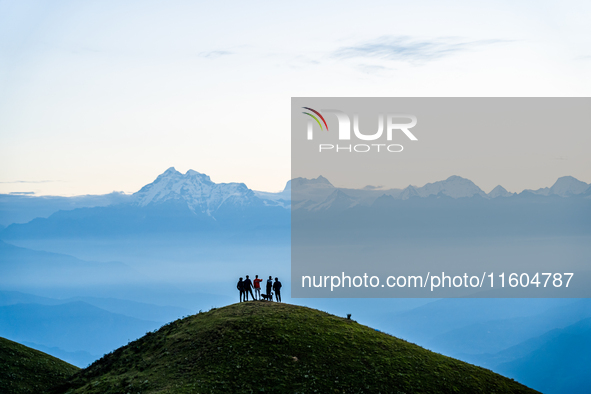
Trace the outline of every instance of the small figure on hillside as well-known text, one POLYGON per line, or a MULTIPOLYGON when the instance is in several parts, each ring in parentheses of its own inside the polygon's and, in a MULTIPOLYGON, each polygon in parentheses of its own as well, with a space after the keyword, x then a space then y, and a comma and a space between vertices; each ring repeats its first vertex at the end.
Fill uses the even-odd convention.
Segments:
POLYGON ((244 294, 245 294, 244 289, 244 284, 243 279, 244 278, 240 277, 238 282, 237 285, 237 289, 239 290, 240 294, 240 302, 244 301, 243 300, 244 294))
POLYGON ((275 281, 273 284, 273 289, 275 293, 276 299, 277 302, 281 302, 281 299, 280 290, 282 286, 281 282, 279 281, 277 277, 276 276, 275 281))
POLYGON ((255 295, 255 299, 260 300, 261 298, 261 289, 260 284, 262 281, 262 279, 260 279, 259 280, 258 275, 255 275, 254 285, 255 295))
POLYGON ((273 283, 272 276, 269 276, 269 277, 266 284, 266 291, 267 299, 271 301, 273 301, 272 295, 272 291, 273 283))
POLYGON ((249 278, 249 275, 246 275, 246 279, 244 281, 244 289, 246 300, 247 302, 248 300, 248 293, 250 292, 251 295, 253 300, 255 300, 254 293, 253 295, 252 288, 252 282, 249 278))

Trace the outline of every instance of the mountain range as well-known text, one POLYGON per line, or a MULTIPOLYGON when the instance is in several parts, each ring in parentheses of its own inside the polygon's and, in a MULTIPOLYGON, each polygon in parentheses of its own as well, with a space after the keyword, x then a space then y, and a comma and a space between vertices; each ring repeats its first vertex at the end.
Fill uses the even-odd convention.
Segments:
POLYGON ((534 190, 525 190, 520 193, 511 193, 499 185, 487 194, 469 179, 454 175, 445 180, 429 183, 421 187, 411 185, 403 189, 385 189, 369 186, 362 189, 337 188, 322 176, 314 179, 298 178, 288 181, 283 191, 276 193, 254 191, 242 183, 214 183, 207 175, 191 170, 183 174, 171 167, 131 196, 117 193, 101 196, 57 197, 47 197, 0 195, 0 225, 9 227, 0 234, 0 238, 9 237, 18 231, 19 224, 34 221, 32 227, 38 228, 47 225, 33 219, 50 217, 61 222, 83 219, 98 222, 93 234, 100 233, 102 228, 106 231, 115 231, 122 225, 109 220, 113 215, 126 219, 121 231, 126 232, 125 227, 143 227, 143 232, 158 231, 158 225, 153 228, 155 218, 176 217, 173 227, 181 231, 195 228, 197 220, 201 228, 213 229, 228 221, 252 222, 254 226, 283 224, 288 215, 282 214, 279 209, 304 209, 310 211, 320 211, 335 207, 346 209, 356 206, 370 206, 382 197, 390 197, 396 200, 406 200, 415 198, 448 197, 455 199, 476 198, 494 200, 500 198, 543 196, 548 197, 574 197, 591 198, 591 186, 570 176, 561 177, 552 186, 534 190))
MULTIPOLYGON (((343 193, 341 199, 346 197, 355 200, 355 204, 370 205, 380 197, 389 196, 396 200, 407 200, 413 198, 427 198, 433 196, 442 196, 456 199, 478 197, 485 199, 491 199, 535 195, 552 197, 557 196, 561 197, 582 196, 586 198, 591 198, 591 189, 589 184, 582 182, 571 176, 565 176, 558 179, 553 186, 534 190, 525 190, 520 193, 510 193, 500 185, 497 186, 487 194, 469 179, 454 175, 445 180, 429 183, 421 187, 411 185, 403 189, 385 189, 370 187, 359 189, 338 188, 333 186, 327 179, 321 176, 313 179, 298 178, 290 181, 294 186, 288 185, 292 191, 293 208, 298 209, 316 210, 326 208, 331 205, 329 200, 334 200, 338 195, 333 193, 338 190, 343 193)), ((266 193, 265 198, 273 198, 270 194, 266 193)))

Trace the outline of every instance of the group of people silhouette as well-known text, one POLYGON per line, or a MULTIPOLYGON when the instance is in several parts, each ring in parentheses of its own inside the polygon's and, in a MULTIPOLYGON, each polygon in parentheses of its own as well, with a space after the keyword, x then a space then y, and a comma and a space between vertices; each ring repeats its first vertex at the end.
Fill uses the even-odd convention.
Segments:
POLYGON ((280 292, 282 285, 276 276, 274 283, 271 275, 266 282, 266 293, 261 295, 261 283, 263 280, 256 275, 254 281, 249 280, 249 275, 246 275, 246 280, 240 277, 236 287, 240 293, 240 302, 247 301, 249 300, 248 296, 249 292, 253 300, 258 300, 265 299, 263 300, 273 301, 273 294, 274 294, 277 302, 281 302, 281 296, 280 292), (254 287, 254 295, 252 290, 254 287))

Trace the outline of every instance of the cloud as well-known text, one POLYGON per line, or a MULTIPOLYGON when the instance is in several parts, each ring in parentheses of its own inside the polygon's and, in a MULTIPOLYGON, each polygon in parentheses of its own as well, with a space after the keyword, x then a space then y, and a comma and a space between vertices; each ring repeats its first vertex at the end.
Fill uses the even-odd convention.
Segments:
POLYGON ((413 39, 407 36, 384 36, 375 40, 351 46, 343 47, 333 52, 332 56, 339 59, 360 58, 374 58, 392 61, 401 61, 414 63, 431 61, 452 55, 461 52, 472 50, 479 47, 504 42, 508 42, 503 40, 490 40, 462 41, 452 38, 440 38, 429 40, 421 40, 413 39))
POLYGON ((34 192, 11 192, 8 194, 13 195, 33 195, 36 193, 34 192))
POLYGON ((368 185, 363 188, 365 190, 375 190, 382 189, 383 187, 382 185, 376 186, 368 185))
POLYGON ((355 67, 359 70, 364 73, 371 74, 375 74, 384 71, 390 70, 390 68, 378 65, 364 64, 360 64, 355 67))
POLYGON ((201 57, 214 59, 223 56, 231 55, 234 53, 232 52, 218 50, 220 51, 216 51, 202 52, 198 55, 201 57))

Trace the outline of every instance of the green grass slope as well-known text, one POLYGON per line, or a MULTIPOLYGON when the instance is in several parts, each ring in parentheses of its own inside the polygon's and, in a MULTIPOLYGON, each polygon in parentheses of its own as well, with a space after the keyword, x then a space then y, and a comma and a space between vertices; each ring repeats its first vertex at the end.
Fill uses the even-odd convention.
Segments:
POLYGON ((536 393, 531 389, 485 369, 428 351, 418 346, 377 331, 352 321, 309 308, 268 302, 247 302, 213 310, 173 322, 109 354, 75 375, 54 393, 248 393, 256 392, 295 393, 536 393))
POLYGON ((38 394, 66 381, 66 379, 80 369, 54 357, 44 353, 27 347, 4 338, 0 338, 0 393, 5 394, 10 394, 33 393, 38 394))

